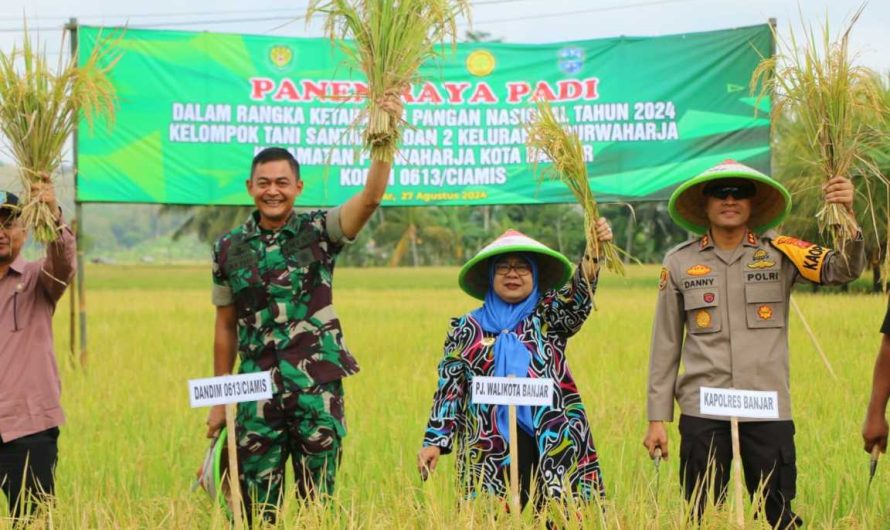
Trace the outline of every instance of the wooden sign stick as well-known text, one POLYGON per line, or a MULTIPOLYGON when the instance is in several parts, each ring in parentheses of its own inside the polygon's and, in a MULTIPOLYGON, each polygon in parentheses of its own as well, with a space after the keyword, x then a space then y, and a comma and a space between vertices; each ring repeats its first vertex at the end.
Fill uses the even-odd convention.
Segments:
POLYGON ((242 505, 242 501, 241 497, 237 455, 237 439, 235 425, 236 407, 236 403, 229 403, 225 405, 226 418, 228 458, 229 463, 228 474, 234 525, 235 530, 243 530, 242 505))
POLYGON ((510 454, 510 504, 511 510, 517 517, 520 513, 519 473, 518 462, 518 435, 516 405, 509 405, 510 454))
POLYGON ((731 431, 733 458, 733 474, 735 490, 734 494, 736 518, 736 522, 740 527, 744 527, 744 514, 742 474, 742 469, 740 452, 739 431, 738 418, 734 416, 731 419, 731 431))

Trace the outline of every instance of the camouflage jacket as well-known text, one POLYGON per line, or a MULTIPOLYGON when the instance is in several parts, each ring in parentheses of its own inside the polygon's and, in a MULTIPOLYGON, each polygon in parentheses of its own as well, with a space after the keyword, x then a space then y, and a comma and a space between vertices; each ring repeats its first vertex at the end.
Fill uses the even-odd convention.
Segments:
POLYGON ((235 305, 237 316, 238 350, 241 362, 239 373, 273 370, 276 392, 294 391, 338 379, 356 373, 360 368, 344 344, 340 323, 332 304, 332 284, 335 259, 346 242, 339 223, 340 208, 329 210, 292 214, 286 224, 277 231, 262 230, 258 224, 259 214, 255 211, 245 223, 222 236, 213 247, 213 303, 218 306, 235 305))

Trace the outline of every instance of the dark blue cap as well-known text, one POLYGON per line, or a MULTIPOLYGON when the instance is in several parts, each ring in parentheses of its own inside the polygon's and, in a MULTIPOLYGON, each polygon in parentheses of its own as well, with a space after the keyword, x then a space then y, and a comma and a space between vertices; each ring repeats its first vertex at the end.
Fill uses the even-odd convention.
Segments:
POLYGON ((18 196, 10 192, 0 190, 0 214, 18 213, 20 208, 21 202, 18 196))

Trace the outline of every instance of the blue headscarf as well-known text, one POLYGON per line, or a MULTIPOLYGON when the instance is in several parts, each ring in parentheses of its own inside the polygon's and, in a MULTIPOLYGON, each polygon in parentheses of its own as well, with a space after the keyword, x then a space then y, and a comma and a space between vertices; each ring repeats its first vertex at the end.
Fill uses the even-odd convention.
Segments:
MULTIPOLYGON (((484 331, 496 334, 494 350, 494 376, 501 377, 512 375, 519 377, 527 377, 531 356, 529 349, 520 342, 515 330, 519 323, 531 314, 537 304, 539 296, 538 283, 538 265, 529 253, 523 253, 519 255, 531 265, 533 286, 531 292, 523 301, 513 304, 506 302, 496 294, 493 285, 495 273, 495 266, 499 257, 491 259, 489 265, 489 289, 487 290, 483 306, 470 314, 479 323, 484 331)), ((520 427, 531 436, 535 436, 534 428, 530 406, 517 406, 517 419, 520 427)), ((509 410, 507 406, 497 406, 496 415, 498 429, 505 440, 509 443, 509 410)))

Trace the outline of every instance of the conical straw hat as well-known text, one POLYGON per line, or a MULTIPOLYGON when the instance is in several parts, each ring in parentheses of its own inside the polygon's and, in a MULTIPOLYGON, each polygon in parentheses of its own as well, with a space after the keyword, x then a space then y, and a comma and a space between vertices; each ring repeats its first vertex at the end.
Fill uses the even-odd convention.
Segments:
POLYGON ((538 267, 538 287, 540 292, 556 287, 560 287, 567 282, 572 273, 572 264, 565 256, 528 236, 512 229, 507 231, 481 250, 463 266, 459 274, 459 285, 463 291, 477 299, 483 300, 489 288, 489 259, 501 255, 512 253, 533 253, 538 267))

